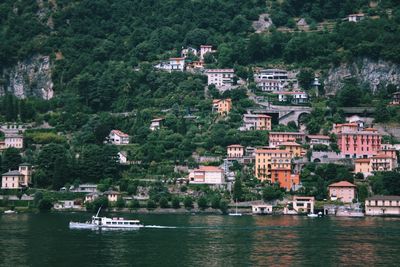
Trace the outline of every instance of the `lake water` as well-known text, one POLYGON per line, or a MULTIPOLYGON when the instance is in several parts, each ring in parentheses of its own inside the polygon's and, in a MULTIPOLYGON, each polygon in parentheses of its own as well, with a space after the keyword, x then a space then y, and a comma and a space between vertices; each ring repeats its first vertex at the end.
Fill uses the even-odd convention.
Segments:
POLYGON ((32 214, 0 215, 0 266, 7 266, 311 266, 400 266, 400 218, 317 218, 282 216, 248 216, 236 217, 212 215, 141 215, 125 214, 125 218, 138 218, 146 225, 172 226, 177 228, 148 228, 132 231, 113 231, 69 230, 68 225, 69 220, 80 221, 88 220, 91 215, 87 213, 51 213, 47 214, 32 214))

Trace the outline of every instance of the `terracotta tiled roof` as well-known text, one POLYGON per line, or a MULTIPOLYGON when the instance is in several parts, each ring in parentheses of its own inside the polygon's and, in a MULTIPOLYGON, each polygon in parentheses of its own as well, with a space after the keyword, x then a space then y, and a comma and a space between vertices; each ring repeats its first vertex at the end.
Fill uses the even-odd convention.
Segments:
POLYGON ((341 182, 334 183, 328 186, 331 187, 355 187, 357 186, 347 181, 339 181, 341 182))
POLYGON ((301 145, 295 142, 283 142, 279 144, 282 146, 301 146, 301 145))
POLYGON ((270 132, 269 135, 279 135, 277 134, 284 135, 304 135, 304 133, 298 132, 270 132))
POLYGON ((355 159, 354 162, 357 163, 369 163, 370 161, 370 159, 366 158, 368 159, 361 158, 359 159, 355 159))
POLYGON ((226 147, 242 147, 243 149, 243 146, 239 144, 233 144, 226 147))
POLYGON ((199 166, 199 168, 194 170, 195 171, 201 171, 216 172, 223 172, 223 170, 218 167, 214 166, 199 166))
POLYGON ((121 132, 123 131, 117 130, 112 130, 112 134, 113 133, 116 135, 123 137, 129 137, 129 135, 125 133, 121 132))

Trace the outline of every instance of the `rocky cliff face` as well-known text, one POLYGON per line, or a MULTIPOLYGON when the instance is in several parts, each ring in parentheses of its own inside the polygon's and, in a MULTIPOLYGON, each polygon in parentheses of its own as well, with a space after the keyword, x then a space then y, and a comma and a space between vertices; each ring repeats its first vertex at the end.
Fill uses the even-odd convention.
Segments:
POLYGON ((43 99, 50 99, 54 96, 53 83, 51 77, 51 73, 50 56, 45 56, 37 55, 19 62, 12 68, 4 69, 1 76, 3 83, 0 87, 0 95, 4 95, 6 91, 10 92, 19 98, 24 98, 32 96, 39 97, 43 99))
POLYGON ((374 92, 380 88, 392 84, 399 86, 400 84, 400 65, 385 61, 380 60, 376 61, 364 58, 352 63, 343 64, 338 67, 332 68, 329 70, 324 81, 324 86, 326 94, 334 94, 341 89, 345 80, 349 78, 356 78, 360 84, 370 89, 374 92))

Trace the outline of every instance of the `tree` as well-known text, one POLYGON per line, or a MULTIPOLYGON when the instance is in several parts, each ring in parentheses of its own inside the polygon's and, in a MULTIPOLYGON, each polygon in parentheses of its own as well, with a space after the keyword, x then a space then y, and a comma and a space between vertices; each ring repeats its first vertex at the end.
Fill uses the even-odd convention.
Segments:
POLYGON ((179 198, 175 196, 175 197, 172 198, 172 206, 175 210, 176 209, 180 208, 180 200, 179 198))
POLYGON ((50 211, 53 205, 52 206, 52 201, 48 198, 44 198, 40 200, 38 205, 38 209, 43 212, 44 211, 50 211))
POLYGON ((219 207, 222 213, 225 214, 227 213, 228 209, 228 202, 226 200, 222 199, 221 200, 219 204, 219 207))
POLYGON ((87 209, 92 211, 93 212, 97 212, 100 208, 103 209, 103 210, 108 208, 109 204, 108 198, 104 196, 101 196, 93 201, 89 207, 87 205, 87 209))
POLYGON ((2 164, 2 168, 3 172, 6 172, 10 170, 17 170, 20 163, 21 164, 22 159, 19 150, 13 147, 10 147, 6 149, 3 155, 2 164))
POLYGON ((219 195, 216 195, 212 197, 211 202, 211 207, 214 209, 218 209, 220 208, 220 204, 221 198, 219 195))
POLYGON ((241 179, 236 179, 234 184, 233 191, 233 200, 236 201, 242 201, 243 191, 242 187, 242 183, 241 179))
POLYGON ((265 202, 266 201, 270 201, 274 200, 279 199, 281 198, 283 194, 281 189, 279 187, 275 186, 268 186, 264 188, 262 192, 262 196, 265 202))
POLYGON ((314 74, 311 70, 307 69, 301 69, 297 77, 299 84, 304 90, 309 90, 311 87, 312 83, 314 79, 314 74))
POLYGON ((183 203, 185 208, 189 209, 193 208, 193 201, 191 197, 190 196, 186 196, 184 199, 184 203, 183 203))
POLYGON ((203 210, 207 208, 208 206, 208 202, 206 197, 202 196, 198 199, 197 204, 198 202, 198 207, 203 210))
POLYGON ((125 202, 123 198, 122 197, 118 197, 116 202, 115 204, 118 209, 121 209, 125 207, 125 202))
POLYGON ((155 201, 151 199, 150 198, 147 202, 147 209, 150 210, 157 208, 157 205, 155 201))
POLYGON ((136 199, 132 199, 134 200, 130 201, 129 206, 130 209, 136 209, 140 208, 140 204, 138 200, 136 199))
POLYGON ((169 206, 168 199, 165 197, 161 197, 159 201, 159 204, 160 208, 169 208, 169 206))

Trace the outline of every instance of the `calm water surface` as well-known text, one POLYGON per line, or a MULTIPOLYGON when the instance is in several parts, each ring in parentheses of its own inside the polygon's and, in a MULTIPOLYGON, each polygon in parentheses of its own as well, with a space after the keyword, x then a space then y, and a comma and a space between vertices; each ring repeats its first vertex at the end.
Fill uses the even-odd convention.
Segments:
POLYGON ((0 266, 181 266, 356 266, 400 266, 400 218, 316 218, 281 216, 269 216, 263 217, 251 216, 235 217, 211 215, 138 215, 126 214, 125 218, 137 218, 147 225, 175 226, 177 228, 147 228, 134 231, 111 231, 69 230, 68 225, 69 220, 82 221, 90 219, 90 214, 82 213, 52 213, 48 214, 32 214, 0 215, 0 266))

